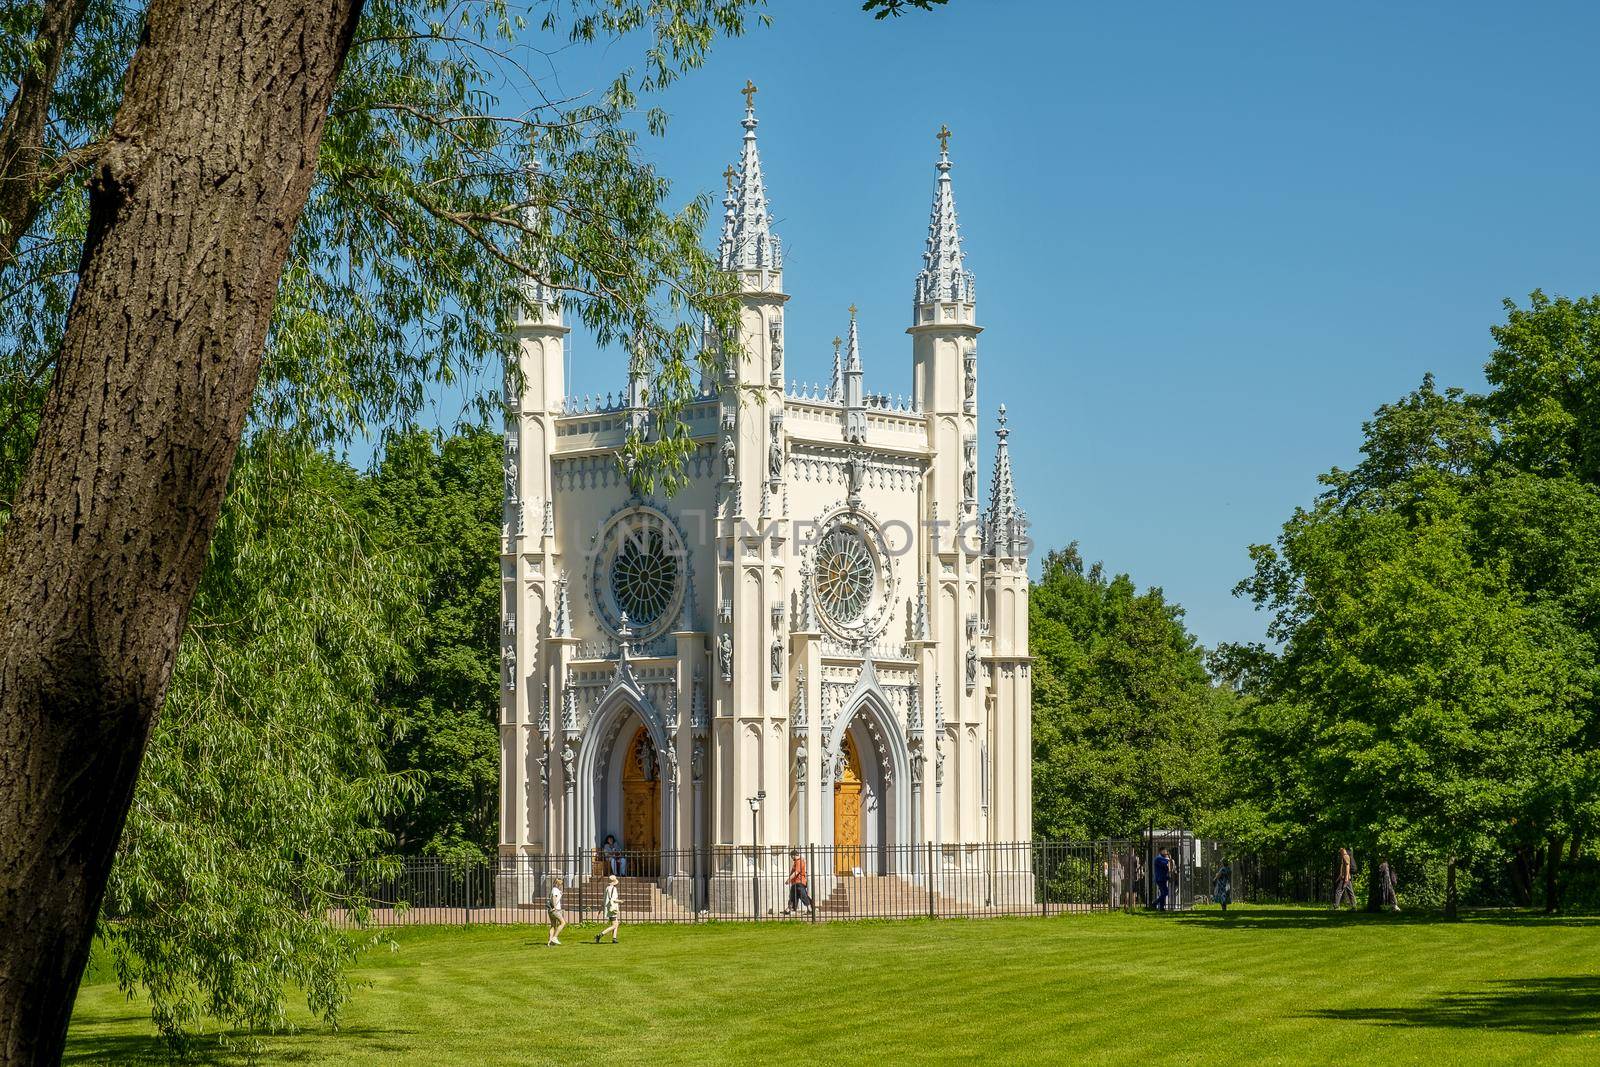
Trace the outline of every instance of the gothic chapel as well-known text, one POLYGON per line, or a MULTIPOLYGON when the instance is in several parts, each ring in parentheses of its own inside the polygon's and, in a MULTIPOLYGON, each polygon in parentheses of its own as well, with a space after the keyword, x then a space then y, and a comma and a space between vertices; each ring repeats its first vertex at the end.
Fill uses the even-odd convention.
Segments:
POLYGON ((965 269, 943 129, 929 227, 911 310, 909 399, 870 390, 853 308, 826 387, 796 387, 785 375, 786 280, 758 155, 753 88, 747 83, 740 164, 730 175, 718 253, 741 298, 743 358, 721 360, 683 415, 696 442, 685 487, 672 497, 635 496, 616 458, 630 427, 648 424, 644 375, 636 365, 616 401, 580 401, 565 394, 563 317, 552 296, 538 321, 518 325, 521 394, 508 397, 503 575, 501 895, 537 899, 550 879, 572 884, 591 876, 596 851, 611 834, 633 867, 686 907, 714 911, 738 892, 748 904, 751 871, 772 871, 779 890, 790 846, 815 848, 815 879, 892 873, 934 856, 942 871, 967 872, 983 863, 980 844, 1031 839, 1027 535, 1014 488, 1002 406, 987 508, 978 499, 978 326, 973 275, 965 269))

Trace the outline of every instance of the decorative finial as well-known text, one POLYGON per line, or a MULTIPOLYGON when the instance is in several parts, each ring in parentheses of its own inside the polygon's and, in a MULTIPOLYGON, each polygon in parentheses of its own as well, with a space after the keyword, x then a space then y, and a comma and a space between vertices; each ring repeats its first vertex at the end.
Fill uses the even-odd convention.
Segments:
POLYGON ((748 78, 745 87, 739 91, 745 96, 746 106, 747 110, 753 109, 753 97, 758 91, 757 87, 748 78))
POLYGON ((853 321, 854 320, 858 311, 857 305, 851 304, 848 309, 850 315, 853 321))
POLYGON ((947 154, 948 150, 948 142, 951 136, 951 132, 946 124, 942 124, 940 129, 936 135, 940 143, 941 154, 947 154))
POLYGON ((837 355, 843 340, 837 334, 832 340, 832 344, 835 350, 835 354, 837 355))
POLYGON ((726 184, 726 191, 731 196, 734 186, 734 179, 736 175, 735 169, 730 162, 723 173, 726 184))
POLYGON ((1008 435, 1009 431, 1006 427, 1007 421, 1007 411, 1006 407, 1003 403, 999 406, 998 415, 998 421, 999 427, 996 433, 1003 437, 1008 435))

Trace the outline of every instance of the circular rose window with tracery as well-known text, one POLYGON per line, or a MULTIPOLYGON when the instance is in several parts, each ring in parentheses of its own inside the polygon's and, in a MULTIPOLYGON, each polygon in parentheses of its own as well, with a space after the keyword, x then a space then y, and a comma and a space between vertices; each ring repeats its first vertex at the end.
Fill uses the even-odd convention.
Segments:
POLYGON ((624 614, 634 639, 644 640, 657 635, 677 620, 687 585, 688 564, 681 539, 671 521, 653 510, 629 511, 614 518, 599 537, 599 550, 594 560, 591 586, 595 603, 606 627, 614 634, 620 631, 624 614))
POLYGON ((816 556, 816 589, 820 607, 834 622, 849 625, 856 623, 865 615, 871 603, 876 584, 876 566, 872 551, 858 532, 847 527, 836 527, 825 535, 819 543, 816 556))
POLYGON ((611 569, 611 587, 618 607, 627 613, 630 623, 636 628, 648 628, 660 619, 672 602, 677 589, 680 563, 670 550, 660 529, 646 529, 625 538, 615 557, 611 569))

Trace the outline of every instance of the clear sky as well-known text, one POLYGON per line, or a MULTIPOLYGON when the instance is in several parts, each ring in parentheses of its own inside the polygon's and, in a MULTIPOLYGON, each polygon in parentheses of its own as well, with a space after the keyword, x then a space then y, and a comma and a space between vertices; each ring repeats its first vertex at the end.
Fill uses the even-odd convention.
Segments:
MULTIPOLYGON (((910 393, 910 291, 925 239, 939 124, 949 124, 956 197, 979 300, 983 476, 990 470, 995 406, 1008 404, 1018 488, 1041 551, 1076 540, 1086 557, 1167 591, 1203 642, 1261 639, 1264 621, 1230 589, 1248 570, 1247 545, 1270 539, 1295 506, 1314 497, 1318 472, 1355 461, 1363 419, 1434 371, 1441 383, 1479 387, 1502 297, 1600 291, 1600 139, 1595 128, 1600 3, 1427 2, 1098 4, 1015 0, 952 0, 946 9, 876 23, 852 0, 773 0, 773 26, 717 47, 707 67, 684 78, 660 100, 673 118, 668 137, 649 149, 685 197, 720 188, 720 170, 737 156, 744 79, 754 79, 768 192, 786 255, 788 366, 791 377, 824 380, 850 303, 859 305, 867 388, 910 393)), ((619 389, 622 361, 575 335, 572 387, 576 392, 619 389)), ((566 89, 582 87, 582 72, 566 71, 566 89)))

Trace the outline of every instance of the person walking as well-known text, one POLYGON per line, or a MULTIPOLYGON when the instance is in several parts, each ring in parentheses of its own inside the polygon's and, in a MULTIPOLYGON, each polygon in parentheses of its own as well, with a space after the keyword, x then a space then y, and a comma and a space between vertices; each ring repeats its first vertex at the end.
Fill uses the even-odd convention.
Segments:
POLYGON ((1136 846, 1130 846, 1127 857, 1128 887, 1125 901, 1127 910, 1132 913, 1144 899, 1145 889, 1145 871, 1140 853, 1136 846))
POLYGON ((547 946, 560 946, 559 935, 567 924, 562 909, 562 890, 558 880, 552 880, 547 900, 547 914, 549 925, 549 931, 547 941, 547 946))
POLYGON ((1333 909, 1338 910, 1344 900, 1348 899, 1351 909, 1357 908, 1353 888, 1353 863, 1351 854, 1348 848, 1340 847, 1338 856, 1333 903, 1333 909))
POLYGON ((1231 901, 1231 882, 1232 874, 1231 867, 1225 856, 1220 859, 1220 865, 1212 885, 1212 893, 1213 901, 1221 906, 1222 910, 1225 914, 1231 901))
POLYGON ((815 910, 808 888, 808 874, 806 864, 798 849, 792 849, 791 854, 791 869, 788 876, 789 898, 787 913, 792 914, 796 913, 800 904, 804 904, 808 911, 815 910))
POLYGON ((606 933, 611 933, 611 943, 616 944, 620 923, 620 908, 618 878, 615 874, 609 876, 604 892, 602 907, 603 914, 609 925, 595 935, 595 943, 599 944, 606 933))
POLYGON ((1396 877, 1392 866, 1388 858, 1384 857, 1380 863, 1378 873, 1380 896, 1380 906, 1398 913, 1401 909, 1398 903, 1396 877))
POLYGON ((1161 848, 1154 861, 1154 876, 1157 896, 1153 904, 1154 910, 1168 910, 1169 902, 1169 881, 1171 869, 1171 862, 1166 848, 1161 848))

